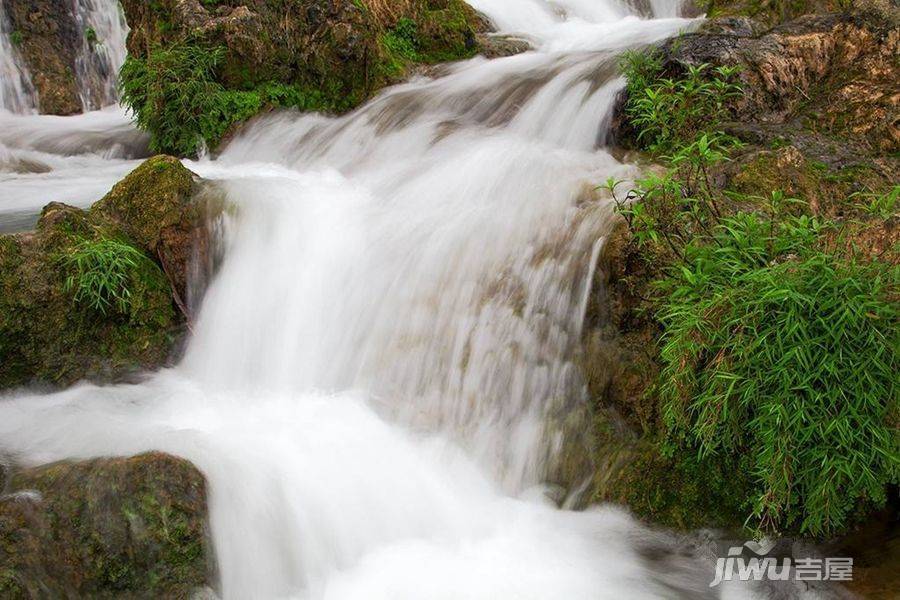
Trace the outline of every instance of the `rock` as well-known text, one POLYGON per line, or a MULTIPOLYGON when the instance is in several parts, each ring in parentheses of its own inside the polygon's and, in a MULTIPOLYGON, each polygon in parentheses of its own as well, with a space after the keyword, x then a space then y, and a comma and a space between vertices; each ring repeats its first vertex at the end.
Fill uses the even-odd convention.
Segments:
POLYGON ((74 597, 187 598, 214 580, 213 556, 208 538, 205 478, 188 462, 164 454, 152 453, 130 458, 112 458, 78 462, 61 462, 37 468, 13 470, 0 499, 0 596, 11 599, 20 598, 74 597))
POLYGON ((685 65, 741 65, 740 77, 745 93, 735 105, 735 120, 739 122, 802 128, 841 138, 869 153, 889 154, 900 149, 900 118, 897 82, 900 78, 896 57, 900 52, 900 29, 890 23, 865 15, 828 14, 824 15, 807 15, 776 27, 761 36, 750 35, 745 29, 687 34, 665 44, 663 48, 666 72, 677 74, 685 65))
POLYGON ((113 187, 105 197, 93 205, 90 210, 92 217, 115 224, 141 248, 158 261, 171 279, 180 298, 187 298, 187 280, 191 265, 196 260, 205 262, 208 252, 209 243, 205 228, 197 225, 206 222, 207 203, 194 202, 200 191, 199 179, 173 157, 161 155, 147 160, 113 187))
POLYGON ((136 371, 162 367, 172 360, 185 333, 187 306, 183 300, 190 267, 205 264, 207 244, 205 221, 208 201, 194 175, 171 157, 154 157, 130 174, 89 212, 54 202, 45 207, 35 231, 0 237, 0 388, 36 383, 64 386, 85 378, 103 381, 119 381, 136 371), (87 243, 118 242, 117 249, 133 248, 125 274, 129 295, 126 309, 113 305, 103 311, 76 296, 78 271, 67 259, 87 243))
POLYGON ((512 36, 504 35, 480 33, 477 37, 482 55, 489 59, 507 57, 527 52, 533 49, 531 43, 526 40, 512 36))
MULTIPOLYGON (((809 14, 771 27, 743 16, 718 18, 707 22, 696 32, 673 38, 661 46, 664 76, 676 77, 683 73, 686 65, 737 66, 744 93, 732 103, 734 122, 726 126, 729 132, 753 144, 768 145, 778 139, 809 148, 813 154, 839 153, 860 156, 895 155, 900 147, 900 93, 896 83, 900 78, 896 57, 900 52, 900 30, 896 21, 873 9, 868 12, 809 14), (839 150, 829 151, 828 145, 841 146, 839 150)), ((624 111, 625 94, 618 101, 613 120, 612 140, 627 147, 634 147, 636 133, 628 124, 624 111)))
POLYGON ((17 31, 21 41, 19 48, 32 76, 32 82, 37 92, 42 114, 69 115, 82 112, 82 106, 75 72, 75 59, 81 46, 78 27, 71 2, 63 0, 7 0, 6 7, 13 31, 17 31))
POLYGON ((124 0, 122 4, 131 30, 127 45, 131 56, 143 58, 155 48, 164 47, 187 40, 226 48, 225 64, 222 69, 222 83, 229 89, 247 90, 267 82, 307 86, 330 96, 340 96, 349 100, 345 108, 354 107, 391 78, 386 71, 392 59, 384 42, 384 35, 404 18, 415 22, 419 54, 444 60, 474 55, 477 50, 474 39, 476 22, 475 12, 460 0, 427 1, 413 0, 394 7, 384 2, 344 0, 292 0, 287 3, 268 0, 249 0, 211 8, 197 0, 165 0, 149 3, 139 0, 124 0))

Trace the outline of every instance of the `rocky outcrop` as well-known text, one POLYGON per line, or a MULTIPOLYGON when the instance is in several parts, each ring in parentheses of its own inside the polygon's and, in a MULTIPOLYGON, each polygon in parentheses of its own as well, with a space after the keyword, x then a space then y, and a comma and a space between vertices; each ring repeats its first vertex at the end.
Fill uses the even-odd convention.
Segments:
MULTIPOLYGON (((853 13, 808 14, 773 27, 747 17, 723 17, 709 21, 698 31, 672 39, 660 48, 666 76, 678 76, 687 65, 740 66, 740 79, 745 93, 733 103, 734 121, 727 127, 727 131, 753 144, 793 143, 819 155, 881 156, 895 154, 900 147, 900 69, 896 57, 900 52, 900 29, 896 10, 883 12, 877 3, 865 2, 853 13)), ((620 126, 616 138, 627 143, 634 133, 620 126)), ((627 121, 620 112, 616 122, 622 125, 627 121)))
POLYGON ((84 378, 106 381, 121 379, 134 371, 161 367, 172 358, 185 331, 187 308, 184 300, 189 267, 203 263, 207 247, 205 222, 207 202, 196 177, 174 158, 162 156, 149 159, 120 183, 88 212, 55 202, 45 207, 35 231, 0 238, 0 388, 33 383, 67 385, 84 378), (109 286, 121 286, 122 295, 109 286), (111 302, 110 294, 123 299, 111 302))
POLYGON ((81 112, 82 108, 76 76, 75 59, 82 44, 71 1, 61 0, 40 0, 34 1, 8 0, 6 10, 22 56, 29 68, 39 100, 41 113, 67 115, 81 112))
POLYGON ((26 469, 13 469, 0 492, 0 596, 11 599, 40 598, 187 598, 212 583, 215 571, 206 522, 207 507, 205 478, 190 463, 164 454, 152 453, 130 458, 100 459, 77 463, 67 462, 26 469))
POLYGON ((115 185, 107 195, 91 207, 90 214, 95 220, 113 224, 158 262, 170 280, 181 303, 189 298, 188 277, 195 262, 205 263, 209 253, 209 241, 202 224, 206 222, 211 198, 206 196, 195 201, 202 194, 196 176, 173 157, 158 156, 148 160, 115 185))
MULTIPOLYGON (((743 93, 730 104, 731 116, 721 127, 745 144, 710 174, 714 187, 736 204, 722 206, 726 212, 759 208, 752 203, 782 190, 786 197, 806 200, 809 213, 840 223, 823 243, 827 248, 841 245, 890 264, 900 264, 898 217, 894 204, 865 205, 900 185, 898 60, 900 33, 897 10, 877 0, 854 3, 854 12, 835 12, 831 2, 783 3, 715 2, 711 18, 698 30, 663 43, 658 49, 663 67, 662 77, 679 78, 689 65, 738 66, 743 93)), ((743 478, 745 470, 725 456, 701 459, 668 443, 659 412, 660 324, 654 318, 655 281, 660 280, 660 265, 641 253, 624 221, 609 236, 598 263, 584 329, 582 368, 593 401, 594 463, 593 500, 621 503, 649 521, 681 528, 712 527, 740 528, 750 509, 752 483, 743 478)), ((614 119, 614 140, 628 149, 639 145, 624 110, 624 94, 614 119)))
POLYGON ((274 82, 304 87, 338 100, 337 108, 349 108, 365 100, 374 90, 400 74, 397 70, 404 58, 432 62, 455 59, 473 55, 477 49, 475 34, 478 22, 475 13, 461 0, 410 0, 396 4, 370 0, 341 0, 325 2, 317 0, 250 0, 212 3, 195 0, 166 0, 150 3, 139 0, 124 0, 122 4, 131 30, 128 41, 129 55, 142 59, 155 49, 185 41, 226 48, 220 80, 227 89, 249 90, 261 84, 274 82), (399 47, 391 43, 390 33, 399 26, 416 39, 405 39, 415 48, 399 47), (413 49, 415 56, 397 56, 413 49))
POLYGON ((114 103, 117 98, 116 89, 117 72, 124 58, 125 23, 119 10, 118 0, 6 0, 1 11, 7 18, 12 42, 16 45, 32 81, 27 93, 35 92, 29 102, 45 114, 68 115, 96 109, 114 103))

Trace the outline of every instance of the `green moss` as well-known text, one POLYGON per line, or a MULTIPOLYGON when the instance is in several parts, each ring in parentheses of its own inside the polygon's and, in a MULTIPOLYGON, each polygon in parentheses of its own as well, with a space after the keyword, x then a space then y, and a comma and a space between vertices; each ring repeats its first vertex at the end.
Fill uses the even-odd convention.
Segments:
POLYGON ((602 486, 595 489, 595 501, 612 501, 626 505, 641 519, 668 527, 680 529, 693 529, 709 527, 736 530, 743 529, 743 517, 751 508, 749 500, 751 487, 744 474, 742 465, 730 458, 699 460, 694 454, 680 453, 673 457, 666 457, 658 444, 650 439, 644 439, 621 450, 624 459, 608 477, 602 486))
POLYGON ((157 452, 128 459, 104 459, 81 463, 61 463, 15 473, 10 483, 12 490, 37 490, 43 498, 33 509, 23 502, 0 502, 0 586, 22 591, 25 597, 33 597, 36 592, 53 597, 75 594, 79 597, 190 597, 194 591, 210 582, 206 526, 205 483, 201 474, 187 462, 157 452))
POLYGON ((461 0, 447 0, 435 8, 435 3, 417 0, 403 7, 403 14, 392 24, 385 24, 361 2, 324 14, 297 0, 273 0, 260 7, 250 25, 253 35, 224 26, 200 30, 177 22, 179 18, 169 4, 151 4, 151 19, 140 32, 146 41, 146 50, 131 54, 120 75, 123 101, 134 110, 138 126, 150 133, 153 150, 188 156, 196 154, 203 146, 214 150, 233 127, 264 110, 286 108, 339 114, 357 107, 381 87, 398 81, 415 65, 457 60, 473 56, 478 50, 473 30, 476 14, 461 0), (297 39, 311 40, 300 50, 297 39))
POLYGON ((0 237, 0 388, 40 382, 64 386, 82 378, 114 379, 133 370, 163 366, 182 330, 182 320, 173 300, 173 288, 183 290, 184 280, 170 280, 160 267, 163 260, 178 274, 191 255, 192 228, 201 220, 200 209, 191 200, 195 191, 193 175, 172 157, 156 157, 144 163, 87 212, 56 203, 45 207, 35 233, 0 237), (78 294, 82 283, 99 273, 105 278, 111 273, 91 258, 98 248, 105 255, 131 257, 115 267, 116 284, 102 310, 78 294))

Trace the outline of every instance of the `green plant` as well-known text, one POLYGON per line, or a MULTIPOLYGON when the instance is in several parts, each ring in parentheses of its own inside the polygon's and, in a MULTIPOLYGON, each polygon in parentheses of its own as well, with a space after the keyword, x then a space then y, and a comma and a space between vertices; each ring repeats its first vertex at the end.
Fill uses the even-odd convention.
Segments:
POLYGON ((24 40, 23 32, 17 30, 10 33, 10 39, 11 43, 15 46, 20 46, 24 40))
POLYGON ((677 78, 660 78, 661 65, 657 55, 650 53, 631 53, 625 55, 621 67, 626 76, 629 94, 625 110, 631 122, 639 131, 638 138, 651 152, 659 153, 672 152, 682 146, 690 143, 704 133, 710 135, 717 131, 729 113, 729 102, 741 94, 741 86, 734 82, 738 68, 722 66, 711 69, 709 65, 685 65, 684 76, 677 78))
POLYGON ((98 43, 98 37, 96 31, 91 27, 86 28, 84 34, 87 42, 91 47, 98 43))
POLYGON ((879 217, 882 219, 888 219, 898 214, 898 209, 897 204, 900 197, 900 185, 892 187, 890 190, 881 194, 871 193, 858 193, 851 196, 851 199, 856 201, 854 204, 856 208, 869 215, 879 217))
POLYGON ((140 250, 124 242, 109 238, 102 238, 98 240, 85 239, 78 242, 61 257, 63 268, 68 274, 64 281, 64 291, 74 294, 75 302, 84 305, 105 315, 112 311, 125 315, 130 314, 134 306, 136 282, 143 268, 157 268, 140 250))
POLYGON ((217 80, 217 70, 224 57, 224 49, 182 44, 163 49, 152 50, 146 58, 128 57, 120 72, 121 101, 133 111, 138 127, 151 133, 151 147, 153 151, 181 155, 195 155, 204 145, 214 148, 231 126, 256 114, 262 107, 262 101, 258 92, 226 90, 217 80))
POLYGON ((818 250, 818 241, 825 224, 809 216, 763 217, 756 213, 741 213, 723 220, 709 240, 694 240, 685 248, 686 263, 671 267, 659 285, 666 291, 657 315, 664 328, 661 350, 663 365, 660 390, 666 426, 675 442, 695 446, 702 456, 724 454, 753 456, 752 474, 758 486, 754 513, 763 528, 774 529, 796 526, 803 532, 822 536, 844 527, 862 502, 885 503, 885 485, 898 482, 900 459, 897 431, 898 313, 897 299, 898 269, 875 261, 867 262, 818 250))
POLYGON ((663 67, 661 53, 655 49, 645 51, 631 50, 624 52, 619 60, 619 70, 625 76, 627 84, 627 91, 629 95, 639 95, 646 89, 652 86, 661 73, 663 67))

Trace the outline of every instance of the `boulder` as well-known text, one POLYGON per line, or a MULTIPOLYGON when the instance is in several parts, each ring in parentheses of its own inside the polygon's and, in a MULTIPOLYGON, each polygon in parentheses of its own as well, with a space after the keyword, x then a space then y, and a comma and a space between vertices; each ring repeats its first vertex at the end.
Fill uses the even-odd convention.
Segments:
POLYGON ((201 182, 175 159, 157 156, 142 164, 88 212, 56 202, 45 207, 35 231, 0 238, 0 388, 36 383, 64 386, 86 378, 101 381, 119 381, 138 371, 166 366, 173 359, 186 332, 188 309, 184 300, 189 268, 206 264, 206 198, 201 192, 201 182), (109 302, 109 290, 96 288, 111 272, 125 291, 119 302, 109 302), (108 267, 111 260, 118 260, 117 266, 108 267))
POLYGON ((195 201, 202 189, 197 176, 183 166, 177 158, 161 155, 148 159, 115 186, 106 196, 91 207, 90 214, 95 220, 113 224, 158 262, 172 282, 175 291, 180 299, 188 298, 188 276, 193 260, 205 260, 208 254, 208 239, 205 228, 197 226, 205 222, 208 203, 195 201))
POLYGON ((0 494, 0 596, 7 598, 187 598, 213 581, 214 573, 213 556, 208 538, 206 488, 204 476, 186 461, 160 453, 151 453, 131 458, 105 458, 82 462, 62 462, 36 468, 13 469, 0 494))
MULTIPOLYGON (((780 140, 807 147, 815 154, 849 154, 869 156, 895 155, 900 147, 900 99, 896 83, 900 78, 896 57, 900 52, 900 31, 895 10, 893 16, 863 2, 861 8, 852 13, 808 14, 774 26, 742 16, 717 18, 706 22, 699 30, 667 41, 660 48, 665 76, 678 77, 688 65, 737 66, 744 93, 732 103, 734 121, 725 129, 752 144, 768 144, 780 140)), ((635 132, 628 127, 623 95, 615 113, 613 138, 624 145, 634 145, 635 132)))

